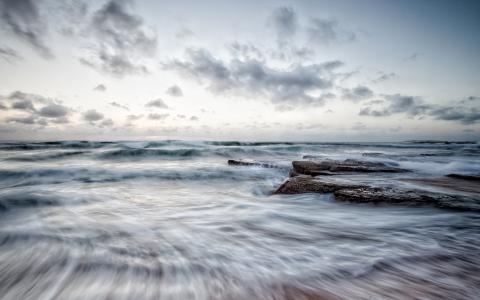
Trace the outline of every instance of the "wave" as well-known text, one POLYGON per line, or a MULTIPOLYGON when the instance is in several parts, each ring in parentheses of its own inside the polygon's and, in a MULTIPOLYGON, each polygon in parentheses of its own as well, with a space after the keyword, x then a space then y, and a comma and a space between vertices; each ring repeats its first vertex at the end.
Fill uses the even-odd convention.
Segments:
POLYGON ((8 150, 12 151, 19 150, 26 150, 24 151, 32 150, 55 149, 88 149, 101 148, 110 145, 114 144, 114 142, 102 142, 80 141, 60 141, 56 142, 48 142, 26 143, 0 143, 0 150, 8 150))
POLYGON ((48 206, 56 206, 66 204, 82 203, 84 200, 69 196, 70 197, 62 197, 49 192, 41 191, 43 192, 24 191, 16 192, 11 192, 0 194, 0 211, 8 211, 14 209, 35 207, 48 206))
POLYGON ((213 180, 239 181, 240 180, 257 180, 270 179, 275 176, 283 179, 286 175, 287 171, 283 169, 245 168, 227 168, 201 168, 190 170, 151 170, 129 171, 111 171, 103 169, 88 169, 84 168, 74 169, 40 169, 24 171, 0 170, 0 182, 4 188, 49 184, 59 184, 67 182, 97 183, 118 182, 129 180, 146 179, 167 180, 185 180, 190 181, 213 180))
POLYGON ((128 149, 123 149, 107 151, 99 155, 100 158, 107 159, 135 158, 150 157, 192 157, 201 156, 202 152, 196 149, 178 149, 174 150, 158 149, 132 148, 128 149))
POLYGON ((5 160, 10 161, 25 162, 29 162, 44 161, 60 159, 67 158, 75 156, 79 156, 90 152, 88 151, 70 151, 66 152, 61 152, 50 154, 27 155, 18 156, 6 158, 5 160))

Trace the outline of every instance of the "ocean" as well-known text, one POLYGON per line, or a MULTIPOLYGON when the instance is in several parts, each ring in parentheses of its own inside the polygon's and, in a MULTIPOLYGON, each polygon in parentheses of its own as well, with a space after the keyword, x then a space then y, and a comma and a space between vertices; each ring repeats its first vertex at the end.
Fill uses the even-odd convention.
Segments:
POLYGON ((480 174, 480 144, 414 141, 395 143, 300 143, 177 141, 113 142, 64 141, 60 142, 0 143, 0 299, 480 299, 480 211, 476 210, 479 181, 455 182, 454 186, 424 185, 421 180, 434 180, 450 174, 473 176, 480 174), (342 174, 337 176, 365 184, 423 189, 434 193, 461 194, 472 199, 472 209, 439 208, 427 205, 376 204, 339 201, 331 194, 280 195, 271 193, 287 179, 293 160, 304 160, 304 156, 322 160, 356 160, 383 163, 405 169, 410 172, 381 174, 342 174), (227 165, 229 159, 248 160, 274 164, 275 168, 227 165))

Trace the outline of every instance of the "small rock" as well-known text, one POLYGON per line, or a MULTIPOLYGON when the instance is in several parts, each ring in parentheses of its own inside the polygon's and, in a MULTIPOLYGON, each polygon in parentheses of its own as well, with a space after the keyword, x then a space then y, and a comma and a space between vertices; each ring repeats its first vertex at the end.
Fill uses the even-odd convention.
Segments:
POLYGON ((268 168, 282 168, 279 166, 267 163, 255 162, 244 161, 234 160, 228 160, 228 164, 230 165, 241 166, 254 166, 268 168))

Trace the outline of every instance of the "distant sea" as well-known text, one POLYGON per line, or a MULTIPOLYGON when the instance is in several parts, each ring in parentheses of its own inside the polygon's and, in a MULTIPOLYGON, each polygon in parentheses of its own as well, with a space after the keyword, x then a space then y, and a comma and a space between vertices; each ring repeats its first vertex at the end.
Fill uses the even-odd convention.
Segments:
MULTIPOLYGON (((452 174, 477 176, 480 172, 480 144, 421 141, 394 143, 324 143, 167 141, 147 142, 106 142, 67 141, 61 142, 0 143, 0 299, 478 299, 480 292, 480 212, 394 205, 357 204, 337 201, 328 194, 272 195, 273 191, 288 177, 291 162, 307 155, 322 159, 339 160, 350 159, 385 163, 407 169, 412 172, 381 175, 382 184, 394 186, 404 178, 430 179, 452 174), (227 159, 240 159, 272 163, 280 167, 228 166, 227 159)), ((358 182, 370 182, 372 174, 353 175, 358 182)), ((432 192, 440 192, 441 188, 430 187, 432 192)))

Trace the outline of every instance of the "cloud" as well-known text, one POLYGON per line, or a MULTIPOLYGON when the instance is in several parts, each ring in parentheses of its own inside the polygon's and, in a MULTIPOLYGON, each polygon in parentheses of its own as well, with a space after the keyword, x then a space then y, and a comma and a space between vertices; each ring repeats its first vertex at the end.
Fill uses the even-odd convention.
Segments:
POLYGON ((392 95, 385 95, 385 99, 390 102, 388 110, 392 113, 405 113, 411 116, 414 116, 418 115, 423 114, 431 108, 431 106, 422 103, 421 99, 419 97, 400 95, 402 94, 396 94, 392 95))
POLYGON ((351 89, 345 89, 347 88, 342 89, 342 97, 345 99, 353 101, 360 101, 369 98, 373 96, 373 94, 372 90, 365 86, 357 86, 351 89))
POLYGON ((67 107, 57 104, 53 103, 48 105, 41 108, 38 113, 40 116, 50 118, 57 118, 64 117, 68 114, 69 110, 67 107))
POLYGON ((51 51, 46 45, 44 39, 47 33, 47 25, 43 22, 44 18, 41 17, 37 6, 38 1, 30 0, 0 0, 0 23, 2 28, 6 31, 27 43, 32 47, 43 57, 49 59, 54 57, 51 51))
POLYGON ((187 28, 181 28, 175 35, 175 37, 178 39, 186 39, 191 37, 194 36, 194 35, 193 31, 187 28))
POLYGON ((368 107, 362 108, 359 113, 359 115, 364 116, 382 117, 389 116, 395 114, 406 114, 412 117, 424 114, 431 109, 431 105, 423 104, 423 101, 418 97, 396 94, 392 95, 383 95, 385 101, 380 101, 376 100, 371 102, 372 104, 379 103, 386 103, 388 106, 375 109, 368 107))
POLYGON ((352 42, 356 40, 356 34, 350 31, 345 29, 340 26, 337 20, 329 20, 317 18, 312 18, 307 29, 307 34, 309 38, 309 42, 319 45, 326 46, 334 44, 352 42))
POLYGON ((403 61, 408 62, 412 62, 417 61, 418 58, 420 54, 418 53, 414 53, 410 55, 404 58, 403 57, 403 61))
POLYGON ((391 112, 386 109, 380 110, 375 110, 369 107, 365 107, 367 108, 362 108, 359 113, 360 116, 368 116, 379 117, 390 116, 391 114, 391 112))
POLYGON ((23 58, 18 52, 8 47, 4 47, 0 46, 0 57, 2 57, 5 61, 10 62, 12 62, 16 60, 22 60, 23 58))
POLYGON ((153 56, 155 53, 157 45, 157 38, 156 34, 152 29, 145 26, 142 18, 132 12, 133 1, 123 0, 111 0, 93 14, 88 30, 89 35, 92 37, 92 50, 89 56, 81 58, 80 61, 84 64, 112 75, 120 77, 127 75, 148 73, 148 68, 139 61, 143 58, 153 56))
POLYGON ((260 96, 268 98, 274 105, 322 105, 325 99, 321 94, 333 86, 335 77, 334 70, 343 64, 338 61, 329 62, 321 64, 311 64, 307 65, 295 64, 285 68, 272 68, 264 62, 253 59, 247 60, 242 60, 235 58, 225 61, 215 57, 205 49, 186 49, 187 59, 183 61, 175 60, 164 64, 164 68, 174 70, 185 76, 196 79, 200 82, 207 83, 209 89, 215 93, 236 92, 236 94, 247 94, 247 96, 260 96))
POLYGON ((379 71, 378 73, 378 77, 372 80, 373 83, 379 83, 390 80, 391 79, 397 76, 396 73, 392 72, 390 73, 386 73, 382 71, 379 71))
POLYGON ((35 111, 34 105, 33 104, 31 100, 26 99, 24 100, 18 100, 13 102, 11 106, 12 109, 28 111, 32 112, 35 111))
POLYGON ((436 108, 430 111, 428 114, 438 120, 455 121, 462 123, 460 124, 468 125, 480 122, 480 111, 476 108, 471 108, 461 107, 455 106, 457 107, 446 107, 436 108))
POLYGON ((292 37, 296 33, 298 26, 298 20, 296 12, 290 7, 279 7, 274 9, 269 19, 270 23, 273 27, 277 36, 277 40, 280 45, 284 44, 286 40, 292 37))
POLYGON ((384 95, 384 101, 378 103, 385 103, 388 105, 376 109, 371 107, 365 107, 360 110, 359 115, 363 116, 382 117, 390 116, 396 114, 405 114, 411 117, 431 117, 437 120, 454 121, 466 125, 474 124, 480 122, 480 110, 474 107, 463 105, 464 101, 459 101, 457 105, 445 106, 425 104, 420 97, 409 96, 398 94, 392 95, 384 95))
POLYGON ((103 92, 107 90, 105 89, 107 89, 105 85, 101 84, 98 85, 92 89, 95 91, 103 92))
POLYGON ((34 116, 29 116, 27 117, 15 117, 7 118, 7 122, 12 123, 28 124, 31 125, 37 123, 34 121, 36 121, 34 116))
POLYGON ((152 107, 156 108, 167 109, 169 108, 162 99, 158 98, 160 99, 153 100, 145 104, 146 107, 152 107))
POLYGON ((190 119, 192 121, 197 121, 200 119, 196 116, 191 116, 190 119))
POLYGON ((169 95, 175 97, 181 97, 183 96, 183 92, 181 88, 179 86, 175 85, 174 85, 170 87, 169 87, 166 92, 169 95))
POLYGON ((115 102, 111 102, 108 104, 114 107, 120 108, 128 111, 131 110, 125 105, 123 105, 114 101, 115 102))
POLYGON ((101 120, 104 119, 104 115, 101 113, 93 109, 92 109, 83 113, 83 119, 91 123, 93 123, 101 120))
POLYGON ((162 120, 166 119, 169 115, 170 114, 164 114, 152 113, 148 115, 148 119, 153 120, 162 120))
POLYGON ((26 93, 21 91, 16 91, 2 98, 9 103, 9 106, 4 105, 5 109, 10 109, 20 111, 24 114, 28 114, 27 116, 11 117, 7 121, 12 123, 35 124, 45 126, 50 123, 61 124, 68 123, 69 121, 67 117, 71 112, 72 110, 66 106, 62 105, 60 101, 37 94, 26 93))
POLYGON ((105 119, 101 122, 99 123, 99 127, 112 127, 114 124, 113 120, 109 118, 110 119, 105 119))

